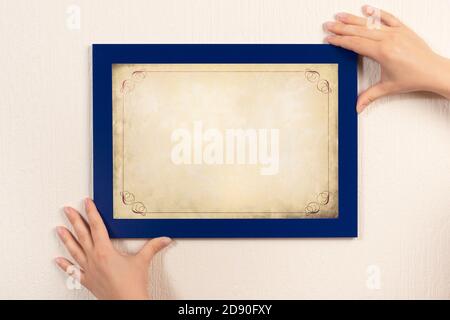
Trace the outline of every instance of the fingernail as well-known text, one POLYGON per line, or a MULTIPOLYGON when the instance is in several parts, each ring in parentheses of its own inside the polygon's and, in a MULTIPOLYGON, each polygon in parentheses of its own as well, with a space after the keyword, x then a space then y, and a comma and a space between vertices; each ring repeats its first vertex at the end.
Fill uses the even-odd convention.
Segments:
POLYGON ((337 13, 335 17, 339 20, 344 19, 349 16, 348 15, 348 14, 343 12, 341 13, 337 13))
POLYGON ((62 259, 58 257, 54 259, 54 260, 56 264, 60 264, 62 261, 62 259))
POLYGON ((70 219, 71 214, 73 217, 74 213, 74 212, 72 208, 70 207, 64 207, 64 212, 66 216, 66 217, 70 219))
POLYGON ((363 104, 359 106, 357 106, 357 111, 356 109, 357 113, 359 113, 367 107, 367 104, 363 104))
POLYGON ((64 233, 64 229, 63 228, 58 226, 57 228, 56 226, 56 231, 58 235, 58 236, 62 237, 64 233))
POLYGON ((324 23, 323 27, 326 31, 330 29, 328 28, 330 28, 336 23, 332 22, 327 22, 325 23, 324 23))
POLYGON ((172 241, 172 239, 168 237, 162 237, 161 240, 165 246, 166 245, 167 245, 171 243, 172 241))
POLYGON ((366 13, 370 15, 374 13, 374 9, 373 7, 369 5, 365 5, 364 8, 366 12, 366 13))
POLYGON ((328 35, 325 39, 325 40, 328 44, 330 41, 331 40, 335 37, 331 35, 329 37, 328 35))
POLYGON ((85 204, 86 209, 89 205, 90 203, 90 198, 88 197, 87 196, 84 200, 85 204))

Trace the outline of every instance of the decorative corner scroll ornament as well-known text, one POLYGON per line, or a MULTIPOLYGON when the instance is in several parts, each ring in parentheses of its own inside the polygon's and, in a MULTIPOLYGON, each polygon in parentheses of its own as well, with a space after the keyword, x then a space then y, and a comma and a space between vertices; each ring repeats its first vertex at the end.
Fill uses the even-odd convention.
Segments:
POLYGON ((125 95, 130 92, 133 91, 137 83, 142 80, 146 78, 146 72, 144 71, 139 70, 132 72, 132 73, 130 78, 123 81, 120 90, 123 95, 125 95))
POLYGON ((310 69, 306 69, 305 72, 305 77, 309 82, 314 83, 316 84, 316 88, 321 92, 324 94, 327 94, 331 92, 330 84, 328 80, 323 79, 322 80, 319 72, 310 69))
POLYGON ((308 214, 315 214, 320 212, 321 208, 329 203, 330 198, 330 194, 328 191, 324 191, 317 195, 316 200, 307 204, 305 207, 305 212, 308 214))
POLYGON ((135 195, 127 191, 124 191, 120 193, 122 200, 123 204, 126 205, 131 206, 132 213, 133 212, 137 214, 144 215, 145 215, 146 210, 146 206, 141 202, 135 200, 135 195))

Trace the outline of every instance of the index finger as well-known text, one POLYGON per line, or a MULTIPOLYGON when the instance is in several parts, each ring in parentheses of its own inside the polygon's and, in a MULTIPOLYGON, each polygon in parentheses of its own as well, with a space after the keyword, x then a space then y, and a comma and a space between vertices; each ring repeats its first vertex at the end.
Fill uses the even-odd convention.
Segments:
POLYGON ((369 57, 376 60, 377 45, 376 41, 355 36, 345 36, 331 35, 326 38, 326 41, 331 44, 340 47, 356 52, 358 54, 369 57))
POLYGON ((343 12, 336 14, 336 19, 341 22, 347 24, 362 26, 366 26, 367 24, 367 18, 356 16, 349 13, 343 12))

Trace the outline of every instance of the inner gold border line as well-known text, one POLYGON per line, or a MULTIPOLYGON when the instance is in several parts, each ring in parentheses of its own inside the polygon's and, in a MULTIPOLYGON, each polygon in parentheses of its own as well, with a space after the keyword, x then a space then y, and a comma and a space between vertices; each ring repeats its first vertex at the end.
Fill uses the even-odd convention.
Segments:
MULTIPOLYGON (((136 70, 132 72, 132 74, 141 73, 215 73, 304 73, 308 70, 232 70, 183 70, 185 71, 177 70, 156 70, 152 71, 144 70, 136 70)), ((249 212, 243 211, 215 211, 209 210, 208 212, 188 211, 145 211, 137 213, 143 215, 155 213, 156 214, 164 214, 168 213, 179 214, 201 214, 218 213, 241 214, 307 214, 310 212, 304 211, 285 211, 281 212, 265 211, 253 211, 249 212)), ((124 158, 125 150, 125 99, 126 93, 124 93, 122 97, 122 193, 125 192, 125 162, 124 158)), ((327 191, 329 196, 329 186, 330 164, 329 153, 330 141, 329 132, 330 116, 329 109, 331 85, 328 83, 327 102, 327 159, 328 163, 327 170, 327 191)), ((133 203, 138 203, 140 201, 136 201, 133 203)))

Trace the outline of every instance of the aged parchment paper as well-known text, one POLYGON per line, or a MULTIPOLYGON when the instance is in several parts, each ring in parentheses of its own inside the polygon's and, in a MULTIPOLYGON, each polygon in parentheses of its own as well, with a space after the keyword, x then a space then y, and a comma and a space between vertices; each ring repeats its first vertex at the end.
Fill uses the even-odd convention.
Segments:
POLYGON ((338 214, 338 144, 337 140, 338 92, 338 66, 333 64, 117 64, 112 67, 113 84, 114 218, 290 218, 336 218, 338 214), (274 128, 279 129, 279 169, 276 175, 260 175, 260 165, 250 164, 174 164, 170 157, 174 143, 171 139, 172 132, 180 127, 193 132, 193 124, 199 121, 203 123, 204 129, 214 128, 224 132, 231 128, 251 129, 274 128))

